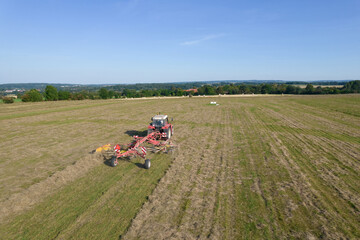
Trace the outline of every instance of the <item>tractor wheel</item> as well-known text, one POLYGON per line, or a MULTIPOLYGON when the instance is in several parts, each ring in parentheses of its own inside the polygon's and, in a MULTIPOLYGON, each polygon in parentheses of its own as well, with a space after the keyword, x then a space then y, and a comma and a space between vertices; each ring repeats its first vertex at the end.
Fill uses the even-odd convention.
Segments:
POLYGON ((113 156, 111 159, 111 165, 112 167, 116 167, 118 164, 116 156, 113 156))
POLYGON ((168 128, 167 133, 167 139, 170 139, 171 137, 171 130, 172 129, 168 128))
POLYGON ((144 169, 149 169, 151 165, 150 159, 146 159, 145 162, 144 167, 146 168, 144 169))

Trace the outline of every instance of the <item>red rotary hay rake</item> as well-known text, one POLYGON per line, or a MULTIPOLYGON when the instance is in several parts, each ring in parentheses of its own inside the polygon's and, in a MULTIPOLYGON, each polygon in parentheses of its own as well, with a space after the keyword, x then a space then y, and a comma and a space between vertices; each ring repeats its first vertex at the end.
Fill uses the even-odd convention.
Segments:
POLYGON ((157 115, 152 118, 152 121, 148 127, 147 133, 148 133, 146 137, 133 136, 134 140, 129 144, 125 145, 116 144, 111 150, 110 144, 103 146, 96 150, 98 152, 105 152, 112 155, 110 162, 111 166, 116 167, 118 164, 118 159, 126 158, 130 158, 138 156, 145 159, 144 168, 149 169, 151 165, 150 159, 147 159, 146 156, 149 151, 153 153, 161 152, 161 151, 166 153, 172 151, 174 147, 171 141, 171 137, 174 132, 173 125, 169 123, 168 116, 166 115, 157 115))

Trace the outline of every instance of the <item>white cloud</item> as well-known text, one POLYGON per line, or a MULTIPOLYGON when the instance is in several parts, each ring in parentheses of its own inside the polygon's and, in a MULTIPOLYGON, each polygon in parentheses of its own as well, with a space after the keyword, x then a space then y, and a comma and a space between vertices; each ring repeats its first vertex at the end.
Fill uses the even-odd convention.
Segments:
POLYGON ((182 42, 180 45, 196 45, 202 42, 207 41, 213 39, 219 38, 225 35, 223 34, 216 34, 212 35, 208 35, 202 38, 194 40, 182 42))

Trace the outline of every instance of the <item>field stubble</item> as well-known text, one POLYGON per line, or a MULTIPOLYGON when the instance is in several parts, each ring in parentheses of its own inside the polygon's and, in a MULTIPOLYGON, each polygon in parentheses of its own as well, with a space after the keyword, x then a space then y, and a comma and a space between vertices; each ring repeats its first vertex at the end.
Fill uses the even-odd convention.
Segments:
POLYGON ((359 95, 342 96, 310 96, 276 97, 206 98, 81 102, 22 104, 0 107, 1 133, 5 140, 1 142, 0 163, 1 178, 0 201, 0 235, 8 238, 111 239, 121 237, 128 239, 184 238, 188 239, 291 238, 309 239, 318 238, 360 238, 359 192, 360 144, 359 95), (158 112, 166 113, 175 119, 175 139, 178 149, 174 155, 153 155, 153 167, 147 171, 139 167, 141 160, 123 161, 115 169, 103 164, 103 159, 88 155, 89 151, 102 144, 130 141, 130 133, 144 130, 151 116, 158 112), (209 106, 208 101, 218 101, 219 106, 209 106), (26 149, 15 154, 13 149, 26 149))

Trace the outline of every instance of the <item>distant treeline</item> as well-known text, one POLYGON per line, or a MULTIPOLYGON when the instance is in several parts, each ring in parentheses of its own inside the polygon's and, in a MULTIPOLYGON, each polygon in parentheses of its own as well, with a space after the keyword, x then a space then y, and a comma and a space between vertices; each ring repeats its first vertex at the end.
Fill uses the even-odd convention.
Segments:
POLYGON ((279 84, 275 83, 271 84, 266 83, 260 84, 240 84, 212 85, 206 84, 199 87, 194 87, 193 83, 182 88, 168 85, 169 88, 157 89, 141 89, 141 84, 139 84, 139 89, 134 89, 110 88, 110 89, 103 87, 96 91, 82 90, 77 92, 73 92, 61 90, 60 91, 55 87, 51 85, 46 86, 45 91, 41 92, 35 89, 30 90, 17 96, 25 102, 46 101, 69 100, 100 99, 125 98, 135 98, 161 96, 189 96, 205 95, 234 94, 335 94, 360 93, 360 80, 347 82, 343 87, 315 87, 311 84, 307 84, 305 88, 301 88, 298 86, 291 84, 279 84))
POLYGON ((289 81, 285 82, 285 84, 298 85, 308 85, 306 84, 319 85, 325 86, 332 85, 345 85, 345 84, 350 81, 313 81, 309 82, 301 81, 289 81))
MULTIPOLYGON (((305 85, 309 84, 318 85, 345 85, 348 81, 344 80, 336 81, 313 81, 309 82, 303 81, 293 81, 271 80, 223 80, 221 81, 212 81, 190 82, 159 83, 148 83, 126 84, 58 84, 50 84, 59 90, 63 90, 71 92, 79 92, 84 90, 92 92, 97 91, 101 88, 105 88, 108 90, 121 91, 125 89, 144 90, 152 90, 178 88, 183 89, 198 88, 204 85, 218 86, 222 86, 232 84, 238 85, 243 84, 249 85, 270 84, 305 85)), ((9 84, 0 84, 0 92, 3 91, 12 89, 20 89, 24 90, 37 89, 43 92, 49 84, 47 83, 11 83, 9 84)))

